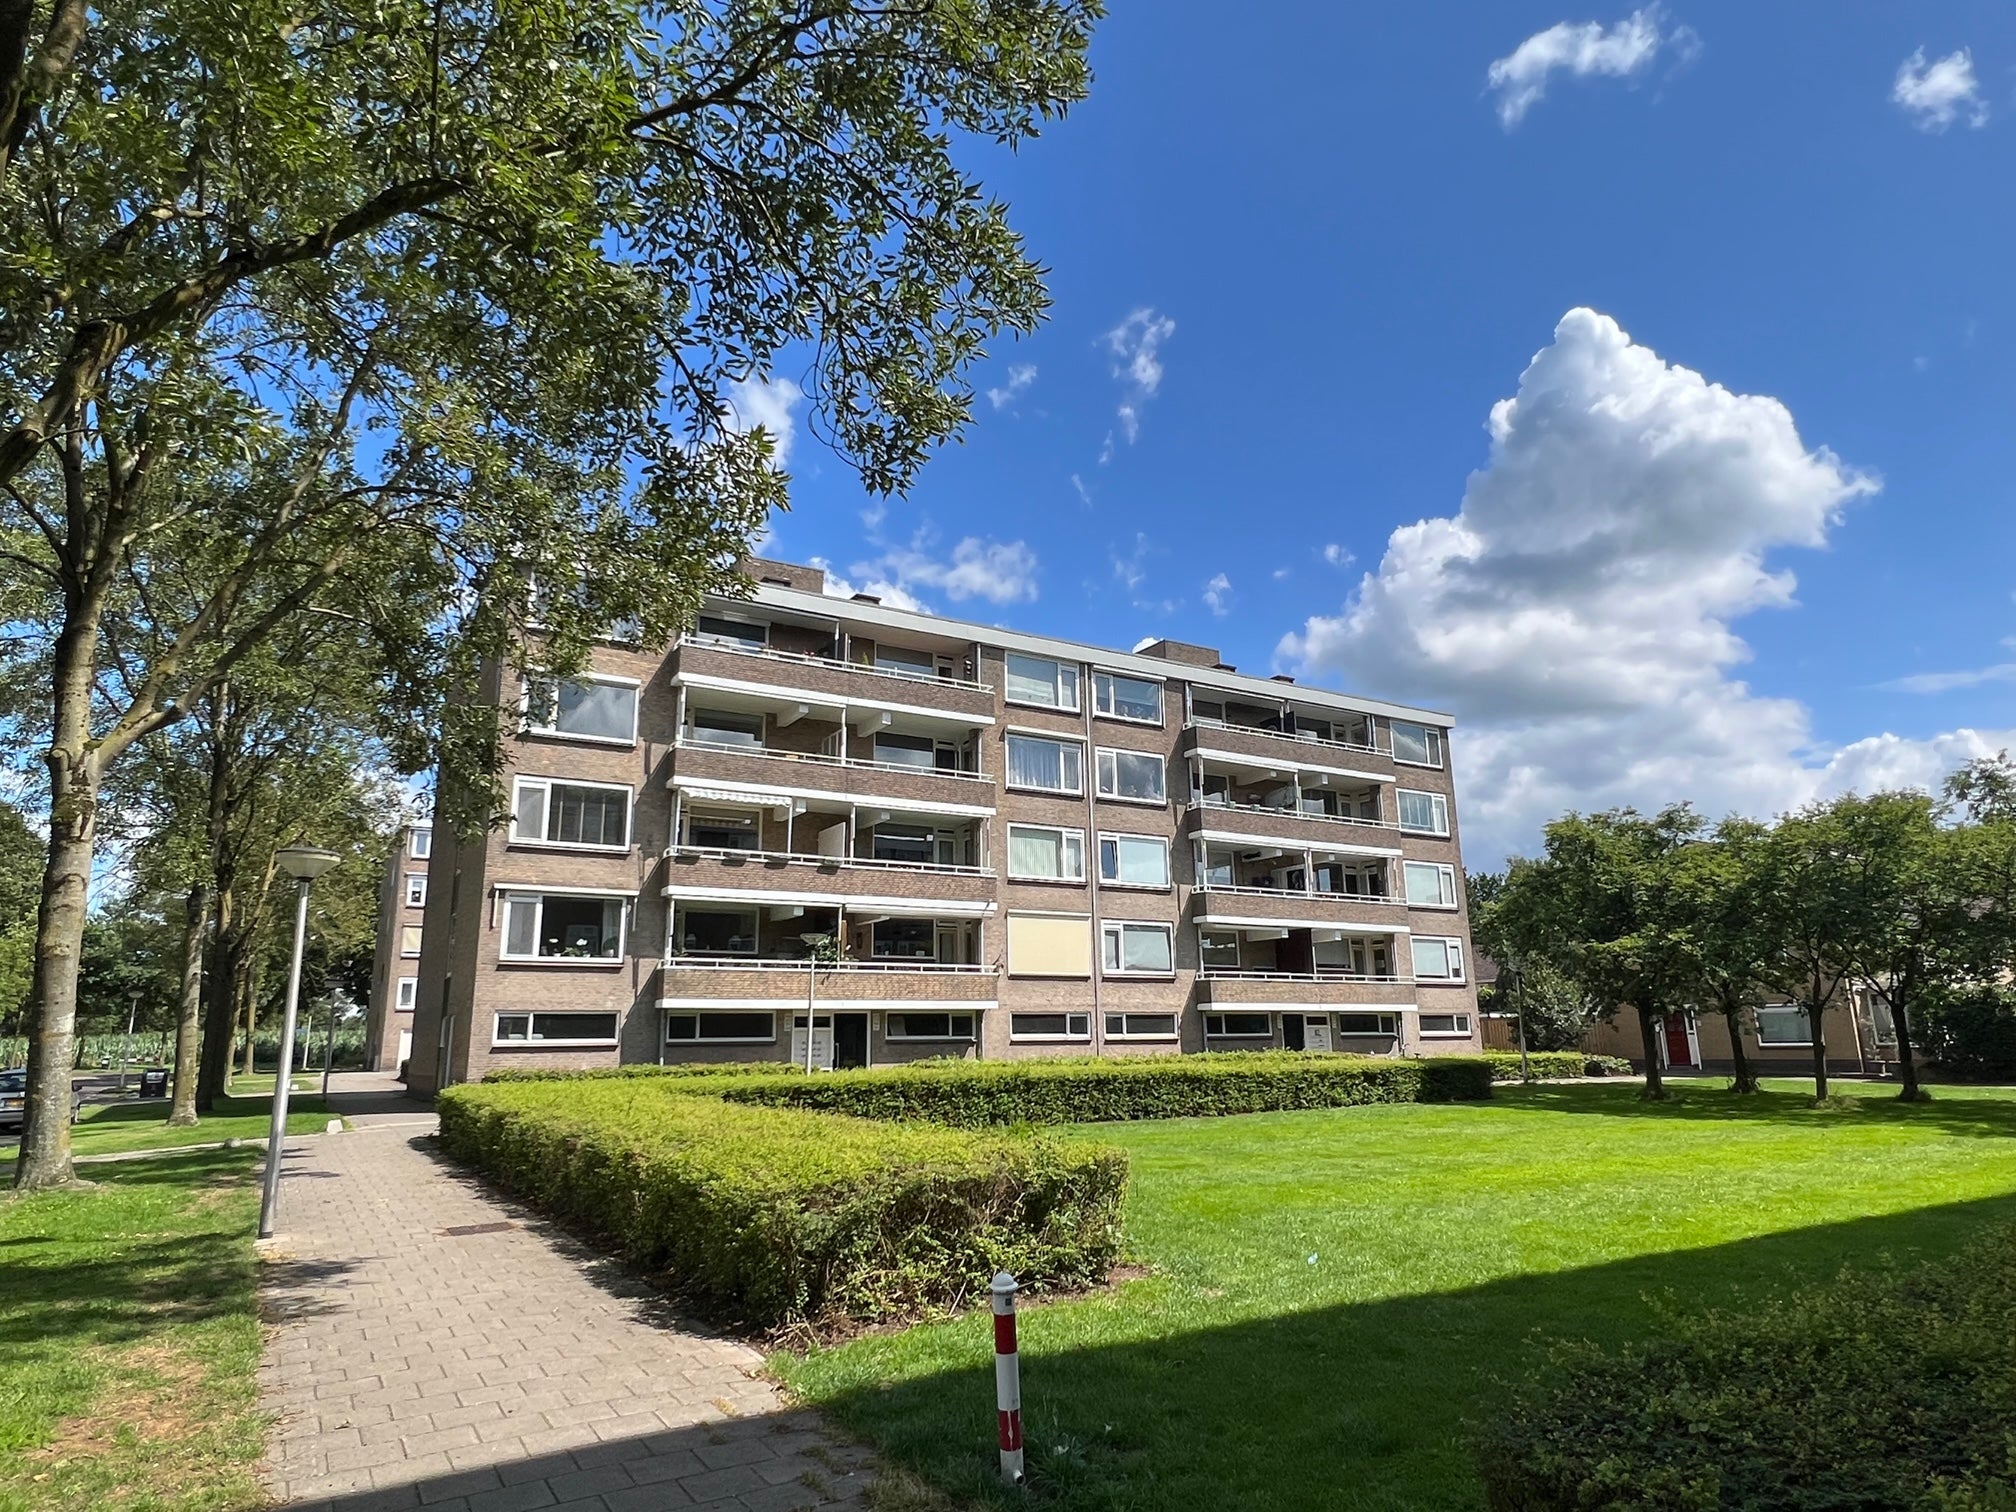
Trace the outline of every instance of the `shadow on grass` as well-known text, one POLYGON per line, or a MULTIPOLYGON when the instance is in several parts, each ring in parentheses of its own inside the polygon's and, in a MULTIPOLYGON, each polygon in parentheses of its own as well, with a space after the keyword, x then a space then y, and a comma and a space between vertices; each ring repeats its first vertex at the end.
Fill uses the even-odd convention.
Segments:
MULTIPOLYGON (((1465 1425, 1486 1419, 1503 1387, 1541 1368, 1550 1339, 1589 1338, 1610 1345, 1657 1331, 1650 1299, 1670 1296, 1680 1307, 1736 1307, 1786 1286, 1827 1279, 1845 1263, 1874 1266, 1948 1252, 1992 1222, 2016 1220, 2014 1195, 1493 1282, 1472 1288, 1272 1315, 1186 1332, 1152 1305, 1095 1322, 1073 1309, 1031 1309, 1023 1323, 1022 1385, 1035 1504, 1061 1512, 1131 1512, 1211 1506, 1270 1512, 1480 1507, 1482 1491, 1465 1444, 1465 1425), (1070 1341, 1093 1327, 1143 1335, 1128 1341, 1074 1346, 1070 1341)), ((900 1464, 923 1473, 946 1490, 1005 1507, 1025 1504, 998 1491, 993 1471, 993 1374, 988 1335, 975 1325, 961 1334, 972 1360, 966 1368, 818 1393, 817 1404, 900 1464)))
POLYGON ((1738 1096, 1719 1079, 1697 1078, 1668 1083, 1669 1096, 1660 1101, 1645 1100, 1637 1084, 1502 1085, 1494 1090, 1493 1104, 1516 1110, 1686 1122, 1786 1123, 1812 1127, 1900 1124, 1966 1137, 2008 1137, 2016 1134, 2016 1099, 1984 1097, 1963 1087, 1940 1086, 1931 1090, 1931 1100, 1904 1104, 1889 1090, 1837 1096, 1824 1107, 1816 1107, 1810 1092, 1770 1089, 1738 1096))

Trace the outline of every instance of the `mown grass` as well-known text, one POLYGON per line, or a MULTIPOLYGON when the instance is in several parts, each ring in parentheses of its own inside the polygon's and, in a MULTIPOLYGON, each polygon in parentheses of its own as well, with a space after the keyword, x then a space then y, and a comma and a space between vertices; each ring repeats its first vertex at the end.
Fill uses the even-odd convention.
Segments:
MULTIPOLYGON (((272 1077, 234 1081, 234 1095, 219 1099, 216 1110, 191 1127, 172 1127, 166 1124, 166 1102, 87 1104, 72 1131, 74 1156, 85 1156, 153 1149, 175 1149, 231 1139, 263 1139, 269 1131, 272 1077)), ((296 1090, 290 1095, 288 1127, 289 1135, 321 1132, 330 1116, 319 1094, 296 1090)), ((0 1163, 12 1163, 18 1156, 18 1145, 11 1144, 0 1150, 0 1163)), ((295 1087, 319 1086, 319 1081, 301 1079, 295 1087)))
MULTIPOLYGON (((1942 1087, 1930 1105, 1899 1106, 1888 1088, 1857 1088, 1825 1109, 1789 1081, 1747 1100, 1695 1081, 1662 1106, 1641 1104, 1634 1084, 1505 1088, 1491 1105, 1415 1105, 1087 1127, 1080 1136, 1130 1149, 1129 1245, 1151 1274, 1105 1294, 1029 1309, 1022 1320, 1023 1385, 1034 1485, 1019 1504, 1083 1512, 1238 1506, 1243 1509, 1472 1508, 1481 1504, 1463 1426, 1489 1414, 1503 1384, 1535 1369, 1548 1335, 1622 1341, 1652 1327, 1647 1298, 1670 1293, 1687 1305, 1728 1304, 1858 1264, 1949 1251, 1987 1222, 2016 1217, 2016 1093, 1942 1087)), ((946 1491, 1014 1505, 994 1484, 993 1382, 987 1319, 972 1316, 772 1361, 795 1391, 946 1491)))
POLYGON ((0 1199, 0 1512, 237 1512, 265 1505, 255 1477, 264 1432, 254 1382, 262 1338, 255 1303, 256 1151, 209 1151, 99 1168, 94 1189, 0 1199))

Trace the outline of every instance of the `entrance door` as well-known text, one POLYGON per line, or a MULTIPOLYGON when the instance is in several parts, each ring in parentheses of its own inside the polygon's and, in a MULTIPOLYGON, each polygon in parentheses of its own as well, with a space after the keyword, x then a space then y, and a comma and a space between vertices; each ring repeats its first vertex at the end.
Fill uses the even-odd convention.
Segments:
POLYGON ((1670 1014, 1664 1018, 1666 1061, 1669 1068, 1692 1069, 1695 1065, 1690 1026, 1685 1015, 1670 1014))
POLYGON ((1332 1048, 1331 1020, 1327 1017, 1311 1015, 1306 1018, 1305 1037, 1308 1050, 1328 1053, 1332 1048))
POLYGON ((869 1061, 868 1015, 864 1012, 835 1014, 832 1036, 832 1064, 835 1069, 865 1068, 869 1061))
POLYGON ((398 1046, 394 1069, 395 1073, 403 1073, 406 1063, 410 1060, 413 1036, 411 1029, 400 1029, 398 1036, 398 1046))
POLYGON ((1305 1017, 1300 1014, 1282 1014, 1282 1031, 1284 1048, 1299 1051, 1306 1048, 1305 1029, 1305 1017))
MULTIPOLYGON (((811 1070, 831 1070, 834 1066, 834 1041, 832 1016, 819 1013, 814 1022, 811 1049, 811 1070)), ((792 1034, 792 1061, 796 1066, 806 1067, 806 1018, 803 1014, 795 1016, 792 1034)))

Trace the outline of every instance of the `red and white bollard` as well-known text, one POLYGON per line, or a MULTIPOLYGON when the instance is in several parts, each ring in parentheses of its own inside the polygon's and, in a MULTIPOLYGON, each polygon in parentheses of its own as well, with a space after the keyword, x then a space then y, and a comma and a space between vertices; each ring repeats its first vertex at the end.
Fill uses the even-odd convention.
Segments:
POLYGON ((996 1274, 990 1284, 995 1330, 995 1352, 1000 1462, 1003 1481, 1019 1486, 1025 1477, 1019 1377, 1016 1311, 1017 1281, 1005 1271, 996 1274))

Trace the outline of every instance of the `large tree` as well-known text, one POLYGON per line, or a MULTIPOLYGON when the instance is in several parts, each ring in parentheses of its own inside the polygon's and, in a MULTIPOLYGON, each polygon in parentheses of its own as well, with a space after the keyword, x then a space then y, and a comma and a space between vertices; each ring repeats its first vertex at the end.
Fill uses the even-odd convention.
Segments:
MULTIPOLYGON (((514 655, 530 586, 571 607, 541 644, 558 668, 619 619, 662 637, 731 576, 749 534, 785 495, 768 436, 739 429, 734 387, 800 362, 816 425, 877 491, 900 488, 971 410, 966 371, 992 333, 1033 328, 1047 305, 1037 266, 953 154, 972 140, 1013 147, 1084 94, 1092 0, 924 0, 896 8, 834 0, 343 1, 308 12, 269 0, 32 0, 0 7, 0 193, 10 237, 0 273, 0 554, 40 600, 23 612, 45 629, 49 848, 37 922, 30 1108, 16 1184, 39 1188, 72 1180, 65 1109, 78 968, 105 772, 130 746, 195 709, 279 626, 316 609, 350 614, 376 638, 394 728, 433 731, 441 697, 480 660, 514 655), (105 683, 107 614, 167 569, 203 585, 194 609, 130 686, 105 683)), ((410 738, 401 759, 416 769, 436 752, 410 738)))
POLYGON ((1667 859, 1662 897, 1665 930, 1674 947, 1681 982, 1698 1005, 1721 1013, 1731 1046, 1734 1093, 1756 1093, 1759 1084, 1747 1052, 1743 1021, 1762 999, 1764 983, 1770 974, 1776 944, 1759 908, 1760 866, 1764 827, 1751 820, 1731 818, 1718 825, 1712 837, 1682 846, 1667 859))
POLYGON ((1827 802, 1817 802, 1781 817, 1766 833, 1757 853, 1756 919, 1773 941, 1765 972, 1767 983, 1797 1004, 1807 1020, 1816 1101, 1828 1097, 1827 1015, 1854 976, 1854 960, 1859 941, 1877 925, 1876 894, 1863 874, 1862 842, 1866 839, 1851 820, 1862 800, 1851 796, 1827 802))

